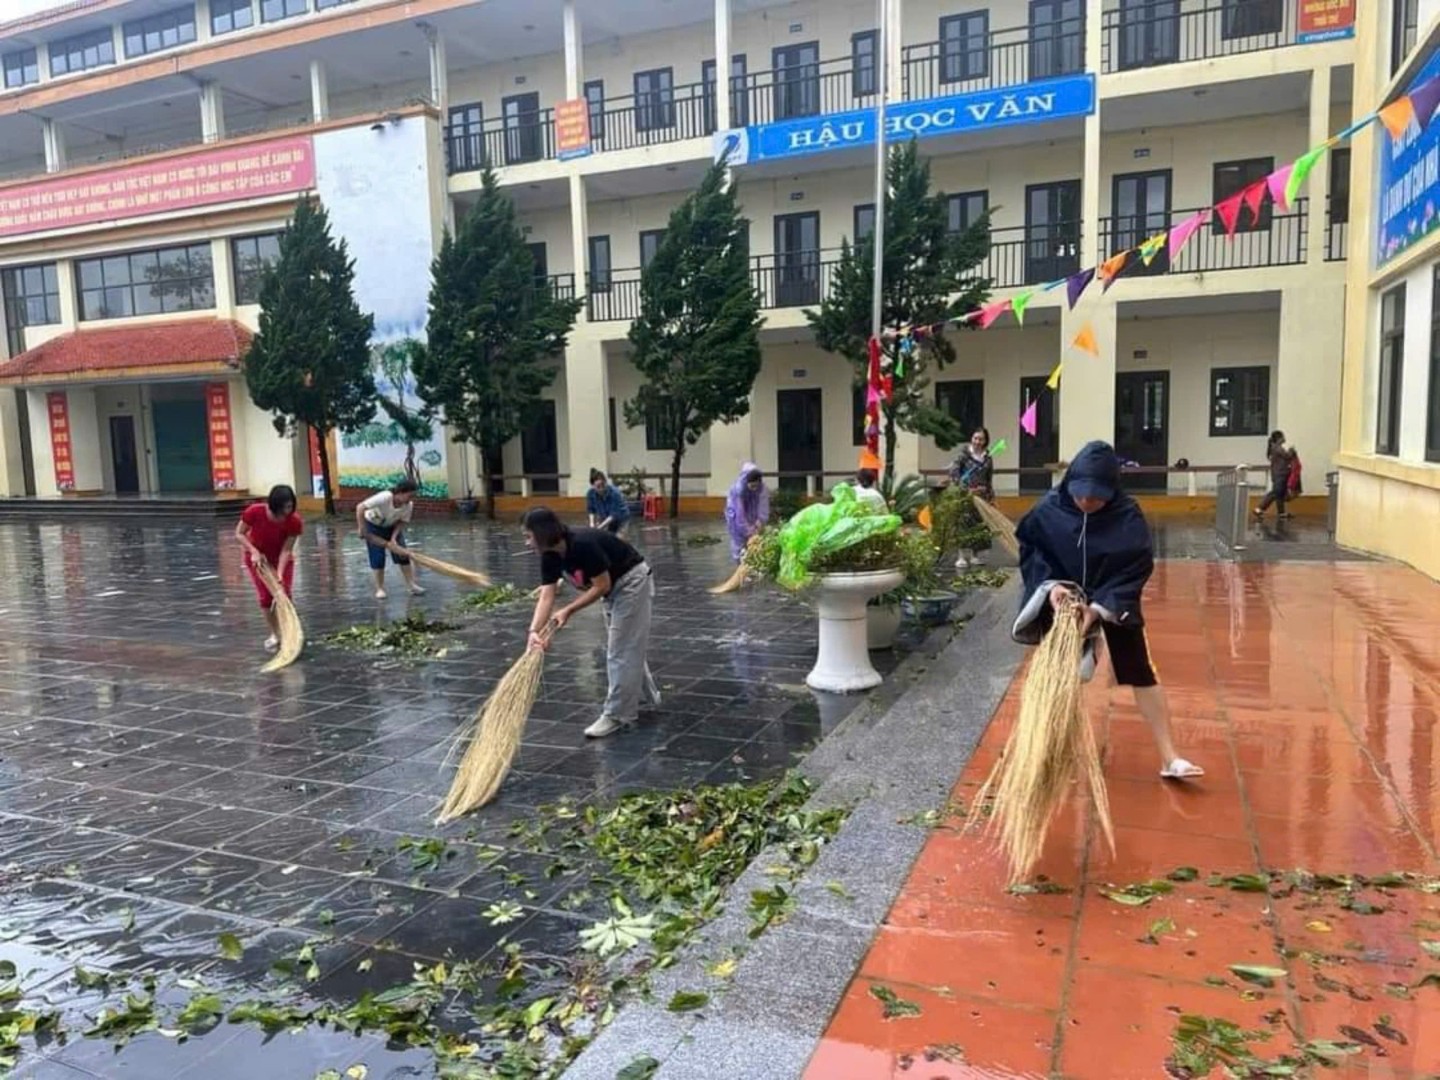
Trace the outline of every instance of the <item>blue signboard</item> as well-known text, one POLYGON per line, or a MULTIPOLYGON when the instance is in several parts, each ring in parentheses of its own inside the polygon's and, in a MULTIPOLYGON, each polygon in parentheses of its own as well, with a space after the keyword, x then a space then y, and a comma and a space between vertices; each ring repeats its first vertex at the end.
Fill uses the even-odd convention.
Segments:
MULTIPOLYGON (((1376 125, 1379 158, 1376 265, 1383 265, 1440 226, 1440 123, 1431 123, 1423 128, 1413 120, 1402 137, 1394 140, 1383 125, 1376 125)), ((1406 88, 1406 92, 1440 74, 1440 51, 1432 55, 1406 88)))
MULTIPOLYGON (((1004 88, 896 104, 886 109, 886 141, 957 134, 1087 115, 1095 109, 1095 75, 1083 74, 1004 88)), ((728 155, 732 164, 740 165, 874 145, 876 113, 868 109, 799 118, 720 132, 715 137, 715 157, 728 155)))

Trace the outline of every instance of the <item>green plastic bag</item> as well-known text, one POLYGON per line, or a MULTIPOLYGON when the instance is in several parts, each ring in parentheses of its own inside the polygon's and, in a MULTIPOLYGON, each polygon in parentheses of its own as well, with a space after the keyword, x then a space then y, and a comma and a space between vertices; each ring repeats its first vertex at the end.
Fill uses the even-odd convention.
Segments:
POLYGON ((838 484, 832 491, 832 503, 812 505, 791 518, 780 533, 781 559, 777 581, 782 587, 793 589, 801 588, 809 580, 811 564, 818 560, 875 536, 897 531, 902 523, 898 516, 877 513, 858 501, 850 484, 838 484))

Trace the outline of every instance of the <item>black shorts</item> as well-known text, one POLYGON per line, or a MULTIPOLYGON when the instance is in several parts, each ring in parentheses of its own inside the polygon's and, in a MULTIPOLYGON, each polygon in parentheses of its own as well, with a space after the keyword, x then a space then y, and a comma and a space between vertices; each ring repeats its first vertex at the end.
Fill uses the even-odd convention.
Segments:
POLYGON ((1117 684, 1139 688, 1146 688, 1158 685, 1158 679, 1149 652, 1144 626, 1122 626, 1101 621, 1101 626, 1117 684))

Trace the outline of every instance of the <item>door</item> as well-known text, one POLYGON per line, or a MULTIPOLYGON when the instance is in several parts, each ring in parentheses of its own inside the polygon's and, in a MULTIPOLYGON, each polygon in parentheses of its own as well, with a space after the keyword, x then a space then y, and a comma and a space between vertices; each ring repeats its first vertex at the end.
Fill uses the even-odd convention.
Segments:
POLYGON ((1122 0, 1119 16, 1119 69, 1126 70, 1177 62, 1179 58, 1179 0, 1122 0))
POLYGON ((810 43, 777 48, 772 51, 774 110, 774 121, 816 115, 820 109, 819 42, 810 43))
POLYGON ((814 475, 817 488, 823 488, 823 454, 822 391, 818 389, 777 390, 777 430, 778 466, 780 474, 795 473, 801 475, 781 476, 778 481, 778 489, 804 492, 806 488, 806 474, 814 475))
POLYGON ((1051 474, 1047 466, 1058 462, 1059 453, 1058 397, 1047 388, 1047 376, 1033 376, 1020 379, 1020 415, 1024 415, 1032 403, 1036 403, 1036 434, 1032 436, 1022 430, 1019 435, 1020 443, 1019 461, 1020 467, 1019 484, 1021 493, 1043 492, 1052 487, 1051 474))
POLYGON ((482 168, 484 164, 483 125, 483 107, 479 102, 450 108, 447 135, 449 150, 449 164, 452 172, 468 171, 482 168))
POLYGON ((1032 0, 1030 7, 1030 67, 1029 76, 1031 81, 1079 73, 1084 71, 1084 23, 1083 0, 1032 0))
POLYGON ((133 416, 125 415, 109 417, 110 436, 115 492, 119 494, 139 494, 139 469, 133 416))
POLYGON ((552 477, 548 479, 531 479, 531 491, 537 494, 553 494, 559 491, 558 479, 553 478, 559 471, 556 405, 554 400, 542 401, 536 420, 522 434, 522 472, 531 475, 539 474, 552 477))
MULTIPOLYGON (((1115 449, 1122 462, 1154 467, 1164 467, 1169 463, 1168 446, 1168 424, 1169 372, 1124 372, 1116 376, 1115 449)), ((1135 490, 1166 490, 1168 477, 1163 473, 1128 475, 1124 485, 1135 490)))
POLYGON ((777 215, 774 221, 776 276, 776 299, 778 307, 788 307, 818 304, 820 300, 820 287, 819 212, 806 212, 786 215, 777 215))
POLYGON ((1036 284, 1050 282, 1077 272, 1079 268, 1081 184, 1077 180, 1026 186, 1026 284, 1036 284))
POLYGON ((212 492, 207 411, 203 398, 177 400, 155 400, 152 407, 159 489, 162 494, 212 492))
POLYGON ((534 278, 537 288, 545 288, 548 284, 548 260, 546 244, 542 242, 526 244, 531 254, 534 271, 534 278))
MULTIPOLYGON (((1109 251, 1112 255, 1138 247, 1147 240, 1168 230, 1170 224, 1171 170, 1159 170, 1150 172, 1118 175, 1113 179, 1112 194, 1113 229, 1109 251)), ((1162 247, 1148 266, 1138 259, 1126 270, 1129 275, 1164 274, 1168 269, 1168 251, 1162 247)))
POLYGON ((23 389, 14 390, 19 435, 24 496, 33 498, 36 494, 35 474, 27 391, 23 389))
POLYGON ((538 91, 504 98, 502 102, 506 164, 516 164, 537 161, 542 157, 542 133, 538 91))

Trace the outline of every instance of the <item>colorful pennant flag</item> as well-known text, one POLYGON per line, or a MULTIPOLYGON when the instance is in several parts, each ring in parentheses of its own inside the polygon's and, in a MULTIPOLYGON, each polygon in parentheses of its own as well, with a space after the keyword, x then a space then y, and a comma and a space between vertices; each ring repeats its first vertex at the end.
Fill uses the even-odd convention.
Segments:
POLYGON ((1332 139, 1306 152, 1294 162, 1291 175, 1286 186, 1286 203, 1293 204, 1297 198, 1299 190, 1316 164, 1334 144, 1336 140, 1332 139))
POLYGON ((1215 212, 1220 218, 1224 226, 1226 237, 1233 237, 1238 224, 1239 215, 1243 202, 1244 192, 1240 191, 1216 204, 1214 208, 1215 212))
POLYGON ((979 325, 981 329, 987 329, 1006 311, 1011 307, 1011 300, 1006 299, 987 304, 982 307, 978 320, 979 325))
POLYGON ((1002 437, 995 442, 990 448, 990 453, 992 458, 997 456, 1003 452, 1007 447, 1006 440, 1002 437))
POLYGON ((1242 192, 1244 205, 1250 209, 1253 221, 1259 219, 1262 206, 1269 189, 1267 177, 1247 186, 1242 192))
POLYGON ((1198 212, 1189 218, 1172 227, 1169 234, 1168 243, 1172 258, 1177 258, 1193 236, 1208 220, 1211 213, 1210 208, 1198 212))
POLYGON ((1422 130, 1426 128, 1434 117, 1437 107, 1440 107, 1440 75, 1429 80, 1412 90, 1409 95, 1412 103, 1416 121, 1422 130))
POLYGON ((1143 242, 1139 249, 1139 253, 1145 266, 1150 266, 1158 254, 1166 245, 1168 233, 1159 233, 1143 242))
POLYGON ((861 453, 858 464, 858 469, 863 470, 867 469, 879 472, 883 469, 883 464, 877 453, 867 447, 861 453))
POLYGON ((1020 418, 1020 427, 1027 434, 1033 437, 1036 435, 1038 427, 1037 413, 1038 399, 1031 401, 1020 418))
POLYGON ((1069 309, 1073 311, 1079 299, 1094 277, 1097 271, 1092 267, 1067 277, 1067 296, 1069 309))
POLYGON ((1023 326, 1024 322, 1024 315, 1026 308, 1035 295, 1034 291, 1030 290, 1022 293, 1014 297, 1011 302, 1011 309, 1015 315, 1018 324, 1023 326))
POLYGON ((1129 251, 1122 251, 1110 257, 1100 264, 1098 275, 1107 287, 1124 269, 1129 255, 1129 251))
POLYGON ((1063 367, 1063 360, 1054 367, 1048 378, 1046 384, 1049 389, 1053 391, 1058 389, 1059 384, 1063 367))
POLYGON ((1086 352, 1098 358, 1100 353, 1093 327, 1088 321, 1077 334, 1072 343, 1073 347, 1086 352))
POLYGON ((1289 203, 1285 196, 1286 189, 1293 169, 1293 164, 1287 164, 1275 170, 1266 178, 1265 182, 1274 203, 1283 213, 1289 209, 1289 203))
POLYGON ((1417 118, 1412 98, 1406 93, 1378 111, 1379 118, 1394 141, 1403 137, 1411 122, 1417 118))

